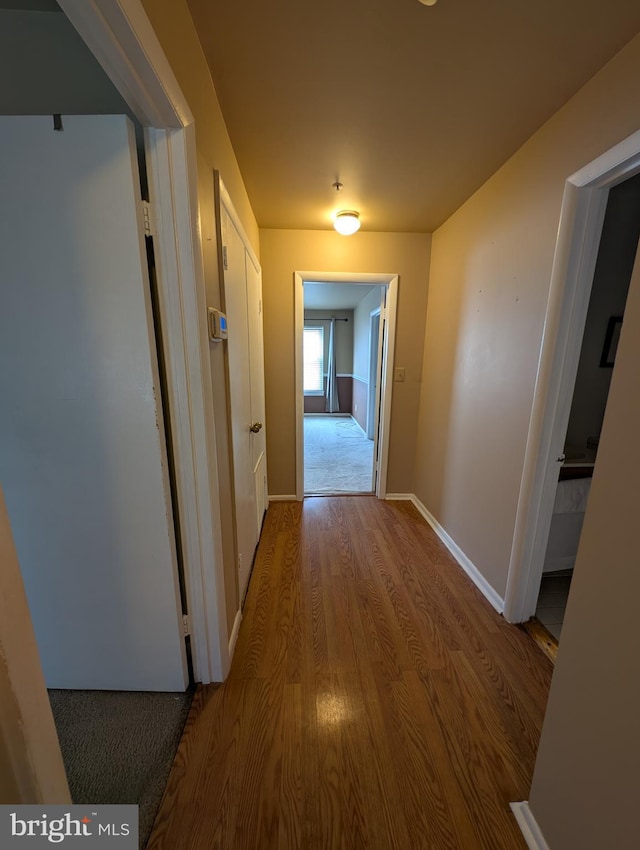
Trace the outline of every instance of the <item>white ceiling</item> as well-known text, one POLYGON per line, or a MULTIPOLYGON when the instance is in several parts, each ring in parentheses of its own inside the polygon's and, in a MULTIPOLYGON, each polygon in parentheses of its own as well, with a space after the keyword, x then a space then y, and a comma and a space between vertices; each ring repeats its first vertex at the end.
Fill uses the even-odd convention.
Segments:
POLYGON ((329 310, 346 310, 353 309, 376 287, 362 284, 332 283, 308 283, 304 282, 304 309, 329 310))
POLYGON ((329 229, 333 212, 342 207, 360 210, 364 230, 432 232, 640 29, 639 0, 441 0, 431 8, 413 0, 276 0, 270 4, 259 0, 187 0, 211 70, 231 138, 260 227, 329 229), (338 177, 345 186, 338 198, 331 185, 338 177))

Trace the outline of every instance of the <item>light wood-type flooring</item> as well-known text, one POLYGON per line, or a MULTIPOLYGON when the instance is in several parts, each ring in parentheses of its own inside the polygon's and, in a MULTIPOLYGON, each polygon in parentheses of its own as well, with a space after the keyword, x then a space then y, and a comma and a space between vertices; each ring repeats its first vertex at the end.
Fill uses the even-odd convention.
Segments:
POLYGON ((492 609, 409 502, 379 502, 374 496, 311 498, 301 503, 274 503, 268 510, 251 580, 231 673, 224 685, 198 689, 148 847, 152 850, 192 850, 289 848, 293 850, 383 849, 524 850, 526 846, 507 803, 527 799, 553 665, 523 630, 509 624, 492 609))

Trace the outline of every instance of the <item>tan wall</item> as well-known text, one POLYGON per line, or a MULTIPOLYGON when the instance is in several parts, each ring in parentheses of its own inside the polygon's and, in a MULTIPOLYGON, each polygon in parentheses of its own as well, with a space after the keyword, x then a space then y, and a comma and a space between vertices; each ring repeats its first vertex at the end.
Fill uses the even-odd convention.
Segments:
POLYGON ((425 234, 372 233, 360 232, 352 237, 343 237, 331 231, 260 230, 263 283, 265 350, 266 409, 270 494, 288 495, 295 494, 294 306, 294 270, 358 273, 396 273, 400 275, 396 345, 396 364, 406 368, 406 383, 394 384, 390 442, 388 488, 390 492, 408 492, 412 485, 425 313, 427 296, 430 236, 425 234))
MULTIPOLYGON (((219 171, 254 250, 259 253, 259 238, 258 229, 231 144, 211 77, 185 0, 141 0, 194 116, 198 157, 198 184, 205 273, 208 305, 221 306, 215 227, 213 176, 214 168, 219 171)), ((226 383, 223 346, 211 344, 211 355, 217 442, 217 455, 220 479, 220 499, 223 529, 223 547, 225 567, 225 594, 228 629, 230 634, 239 605, 233 522, 232 476, 229 426, 227 404, 228 392, 226 383)))
POLYGON ((640 394, 637 387, 640 358, 640 266, 636 263, 604 422, 597 463, 593 479, 549 701, 530 794, 530 806, 552 850, 634 850, 639 844, 637 827, 640 695, 637 623, 637 605, 640 598, 640 569, 638 565, 637 512, 640 475, 640 394))
POLYGON ((416 494, 500 595, 504 595, 526 440, 565 178, 640 127, 640 102, 636 93, 640 67, 640 40, 638 36, 576 95, 434 234, 418 431, 416 494))

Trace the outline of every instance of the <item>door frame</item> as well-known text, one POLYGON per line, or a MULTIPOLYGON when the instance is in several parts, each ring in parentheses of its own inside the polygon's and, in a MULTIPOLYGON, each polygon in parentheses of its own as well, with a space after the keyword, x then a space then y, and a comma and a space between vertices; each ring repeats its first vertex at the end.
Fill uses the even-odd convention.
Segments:
POLYGON ((154 239, 158 269, 159 304, 166 361, 168 406, 172 425, 172 446, 176 462, 177 496, 195 679, 200 682, 224 681, 230 666, 225 596, 215 428, 206 309, 206 296, 199 219, 196 146, 194 118, 140 0, 59 0, 61 8, 143 126, 153 212, 156 220, 154 239))
POLYGON ((387 291, 385 313, 384 347, 380 386, 380 417, 378 459, 378 470, 375 495, 380 499, 385 499, 387 490, 388 454, 390 430, 398 291, 398 275, 377 273, 340 273, 312 271, 294 271, 295 347, 296 448, 296 499, 301 502, 304 498, 304 415, 303 360, 304 296, 304 282, 328 284, 341 283, 384 286, 387 291))
POLYGON ((539 590, 557 483, 559 459, 563 451, 590 297, 609 191, 613 187, 640 172, 640 131, 635 133, 569 177, 565 183, 540 355, 519 495, 504 605, 504 616, 510 623, 524 622, 534 614, 539 590))

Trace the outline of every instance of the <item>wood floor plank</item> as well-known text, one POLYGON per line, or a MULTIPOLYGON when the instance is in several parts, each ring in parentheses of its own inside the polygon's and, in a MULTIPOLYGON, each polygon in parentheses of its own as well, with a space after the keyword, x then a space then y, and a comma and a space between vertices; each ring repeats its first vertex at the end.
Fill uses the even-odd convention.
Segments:
POLYGON ((410 503, 382 502, 373 497, 341 497, 272 504, 268 511, 249 587, 231 672, 225 684, 198 689, 149 843, 148 850, 361 850, 522 850, 526 846, 507 804, 527 797, 551 674, 552 666, 525 632, 505 622, 478 592, 410 503))

